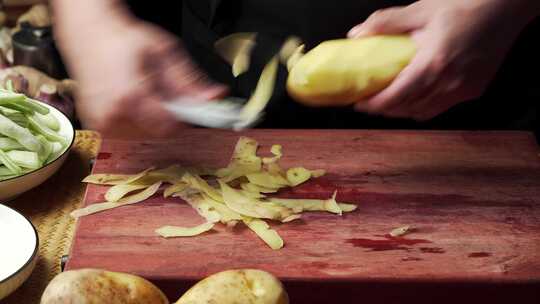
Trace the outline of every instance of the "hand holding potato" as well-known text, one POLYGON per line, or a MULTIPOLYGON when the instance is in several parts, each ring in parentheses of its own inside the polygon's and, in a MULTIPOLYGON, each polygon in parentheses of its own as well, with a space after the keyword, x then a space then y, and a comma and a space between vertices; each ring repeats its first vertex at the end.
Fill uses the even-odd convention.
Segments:
POLYGON ((398 76, 391 85, 381 92, 356 104, 356 108, 361 111, 388 116, 413 118, 417 120, 428 120, 447 110, 457 104, 480 96, 494 77, 505 56, 520 32, 532 19, 540 13, 540 5, 534 0, 513 1, 501 0, 460 0, 456 1, 422 0, 405 7, 394 7, 376 12, 363 23, 353 28, 349 33, 349 37, 354 38, 373 35, 410 33, 417 44, 418 50, 414 59, 398 76))

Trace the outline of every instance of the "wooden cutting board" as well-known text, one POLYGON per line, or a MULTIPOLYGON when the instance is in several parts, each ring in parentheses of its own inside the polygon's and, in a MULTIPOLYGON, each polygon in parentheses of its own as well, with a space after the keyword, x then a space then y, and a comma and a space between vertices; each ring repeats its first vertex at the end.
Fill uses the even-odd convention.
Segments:
MULTIPOLYGON (((249 230, 241 227, 230 230, 220 226, 213 232, 192 238, 163 239, 156 236, 153 230, 164 225, 192 226, 204 220, 180 199, 165 199, 158 195, 139 205, 128 206, 82 218, 78 223, 67 269, 90 267, 129 272, 144 276, 159 285, 174 300, 194 282, 212 273, 233 268, 257 268, 270 271, 284 281, 293 303, 448 303, 462 299, 484 303, 540 303, 540 151, 531 134, 522 132, 470 132, 270 130, 257 130, 243 133, 261 142, 261 151, 267 152, 273 143, 283 145, 284 156, 281 163, 285 167, 300 165, 316 169, 326 169, 328 174, 292 190, 281 191, 280 197, 327 198, 338 189, 338 200, 359 204, 357 211, 341 217, 325 213, 310 213, 302 221, 273 225, 285 241, 285 247, 278 251, 271 250, 249 230), (409 224, 415 231, 401 238, 391 238, 387 235, 392 229, 409 224)), ((151 166, 161 167, 176 163, 186 165, 225 166, 240 134, 213 130, 186 130, 175 140, 146 142, 104 141, 94 167, 94 173, 134 173, 151 166)), ((86 205, 102 201, 107 187, 89 185, 85 200, 86 205)))

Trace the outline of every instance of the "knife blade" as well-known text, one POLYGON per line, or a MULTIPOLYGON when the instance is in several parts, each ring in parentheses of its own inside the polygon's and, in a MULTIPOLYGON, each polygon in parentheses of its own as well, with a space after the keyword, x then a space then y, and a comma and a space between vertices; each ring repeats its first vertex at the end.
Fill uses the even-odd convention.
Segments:
POLYGON ((262 117, 264 113, 261 112, 254 116, 247 117, 242 114, 244 107, 245 99, 232 97, 220 100, 215 100, 209 101, 188 96, 181 96, 163 104, 165 109, 178 119, 185 122, 204 127, 226 129, 240 130, 251 127, 257 123, 262 117))

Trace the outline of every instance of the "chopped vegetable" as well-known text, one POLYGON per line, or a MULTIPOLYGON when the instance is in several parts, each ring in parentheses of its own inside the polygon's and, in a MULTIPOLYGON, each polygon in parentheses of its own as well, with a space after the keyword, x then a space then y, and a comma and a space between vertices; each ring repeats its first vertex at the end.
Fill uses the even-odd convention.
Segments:
POLYGON ((30 151, 36 152, 41 149, 41 144, 37 138, 27 129, 23 128, 6 117, 0 113, 0 134, 15 140, 23 146, 30 151))
POLYGON ((0 164, 4 164, 4 174, 0 177, 0 181, 9 178, 16 177, 29 171, 38 169, 52 161, 62 153, 67 145, 67 140, 64 136, 59 134, 60 126, 58 120, 50 113, 48 108, 22 94, 13 92, 13 83, 9 79, 6 84, 7 89, 0 89, 0 148, 3 152, 0 160, 0 164))
POLYGON ((14 174, 19 174, 23 171, 22 170, 4 151, 0 149, 0 163, 2 164, 14 174))
POLYGON ((162 237, 166 238, 179 237, 189 237, 199 235, 212 229, 215 224, 210 222, 207 222, 200 225, 193 227, 166 226, 164 226, 156 230, 155 232, 162 237))
POLYGON ((10 138, 4 137, 0 137, 0 149, 1 149, 5 151, 20 149, 24 149, 24 148, 21 144, 14 140, 10 138))
POLYGON ((40 167, 41 166, 41 162, 37 153, 35 152, 15 150, 11 150, 6 153, 7 156, 17 165, 24 168, 32 169, 36 169, 40 167))

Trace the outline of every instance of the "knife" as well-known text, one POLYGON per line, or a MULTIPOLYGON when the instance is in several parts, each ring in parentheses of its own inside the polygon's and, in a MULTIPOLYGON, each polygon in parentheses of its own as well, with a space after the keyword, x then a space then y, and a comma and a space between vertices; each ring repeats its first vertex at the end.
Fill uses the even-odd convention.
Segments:
POLYGON ((163 103, 164 108, 178 119, 185 122, 204 127, 213 128, 240 130, 251 127, 261 120, 264 112, 260 112, 255 115, 247 116, 243 114, 244 106, 246 100, 241 98, 231 97, 220 100, 214 100, 210 101, 188 96, 180 96, 171 101, 163 103))

